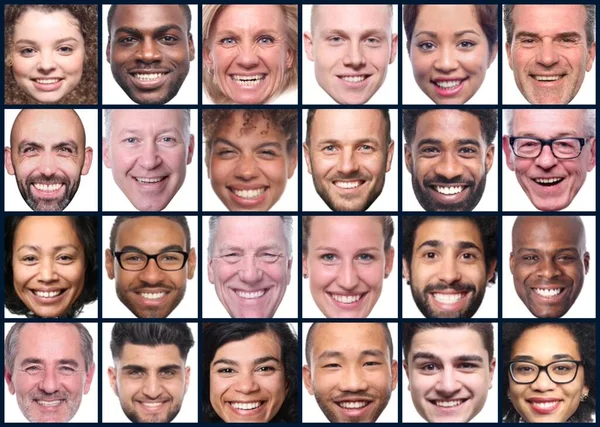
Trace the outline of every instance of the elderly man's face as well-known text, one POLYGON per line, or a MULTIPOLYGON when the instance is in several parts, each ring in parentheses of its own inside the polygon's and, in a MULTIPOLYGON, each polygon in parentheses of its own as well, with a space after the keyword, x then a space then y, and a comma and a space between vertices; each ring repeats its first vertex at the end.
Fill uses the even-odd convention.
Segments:
POLYGON ((530 200, 537 209, 544 211, 556 211, 561 210, 569 206, 585 182, 587 172, 592 171, 596 163, 596 138, 586 134, 584 124, 585 110, 514 110, 513 136, 528 136, 544 139, 554 139, 562 137, 572 137, 587 138, 579 156, 571 159, 557 159, 553 154, 549 146, 545 146, 538 157, 533 159, 517 157, 512 150, 509 144, 509 136, 503 136, 503 146, 508 168, 516 173, 516 178, 530 200))
POLYGON ((239 217, 220 217, 213 243, 212 254, 208 254, 208 280, 215 285, 217 296, 232 318, 272 318, 283 298, 291 278, 292 260, 286 245, 282 219, 278 216, 262 217, 239 217))

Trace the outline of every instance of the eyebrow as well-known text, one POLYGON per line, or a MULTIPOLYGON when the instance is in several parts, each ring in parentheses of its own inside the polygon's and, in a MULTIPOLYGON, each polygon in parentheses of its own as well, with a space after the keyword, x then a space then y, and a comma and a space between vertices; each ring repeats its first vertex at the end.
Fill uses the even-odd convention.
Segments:
MULTIPOLYGON (((23 366, 31 364, 45 364, 45 361, 39 358, 26 358, 21 361, 20 366, 23 366)), ((67 365, 71 366, 75 368, 79 368, 79 364, 76 360, 72 359, 59 359, 58 362, 59 365, 67 365)))
MULTIPOLYGON (((152 31, 153 36, 161 35, 169 31, 174 30, 178 31, 182 33, 185 33, 181 27, 175 24, 168 24, 156 28, 152 31)), ((143 38, 144 34, 141 30, 136 28, 130 27, 121 27, 115 30, 115 34, 120 32, 128 34, 139 38, 143 38)))
MULTIPOLYGON (((559 37, 557 38, 566 37, 576 37, 580 38, 581 36, 582 35, 578 32, 574 31, 570 31, 566 32, 558 33, 558 34, 554 36, 554 38, 559 37)), ((515 36, 515 38, 526 37, 539 38, 539 34, 537 33, 526 31, 519 31, 515 36)))
MULTIPOLYGON (((473 242, 469 241, 459 241, 453 245, 461 249, 476 249, 481 252, 481 248, 473 242)), ((417 251, 422 248, 426 246, 437 247, 435 248, 444 246, 443 242, 439 240, 428 240, 419 245, 416 249, 417 251)))
MULTIPOLYGON (((224 144, 232 147, 238 149, 242 144, 238 145, 233 142, 228 140, 224 138, 218 138, 214 140, 213 145, 219 144, 224 144)), ((269 142, 264 142, 260 144, 257 148, 275 147, 276 148, 281 149, 283 145, 282 143, 275 141, 267 141, 269 142)))
MULTIPOLYGON (((575 360, 575 357, 567 353, 562 353, 560 354, 556 354, 552 356, 553 361, 554 360, 561 360, 566 359, 575 360)), ((533 361, 535 360, 533 356, 527 355, 517 355, 511 360, 516 361, 533 361)))
MULTIPOLYGON (((73 37, 66 37, 54 41, 54 44, 59 44, 67 42, 75 42, 79 43, 80 42, 77 38, 73 37)), ((35 45, 39 44, 36 41, 28 39, 20 39, 14 43, 17 44, 30 44, 35 45)))
MULTIPOLYGON (((43 249, 39 246, 26 244, 19 247, 18 247, 16 251, 19 251, 23 249, 28 249, 39 252, 43 249)), ((61 245, 52 247, 53 250, 58 251, 68 248, 73 248, 71 249, 79 250, 78 246, 73 245, 69 244, 67 245, 61 245)))
MULTIPOLYGON (((384 29, 378 28, 371 28, 369 29, 361 29, 360 37, 366 37, 370 35, 375 35, 380 36, 387 39, 387 33, 384 29)), ((349 33, 342 29, 331 28, 333 29, 324 29, 320 32, 322 36, 335 35, 341 35, 345 37, 349 37, 350 35, 349 33)))
MULTIPOLYGON (((526 252, 535 252, 533 253, 543 252, 543 247, 542 249, 538 248, 534 248, 522 247, 517 250, 517 253, 526 252)), ((569 247, 565 248, 561 248, 555 251, 553 251, 554 253, 558 253, 574 251, 578 252, 580 250, 576 247, 569 247)))
MULTIPOLYGON (((482 35, 480 33, 474 30, 468 29, 466 30, 465 30, 454 32, 454 36, 460 37, 466 34, 473 34, 478 36, 482 35)), ((437 38, 438 34, 437 32, 425 30, 419 32, 414 36, 416 37, 422 35, 428 36, 432 37, 437 38)))
MULTIPOLYGON (((339 248, 327 246, 318 246, 313 249, 316 251, 325 251, 336 252, 340 249, 339 248)), ((370 246, 372 247, 366 247, 360 248, 356 251, 380 251, 381 248, 374 246, 370 246)))
MULTIPOLYGON (((76 154, 78 150, 77 144, 74 140, 68 139, 51 145, 51 149, 53 149, 65 147, 69 147, 73 149, 76 154)), ((43 149, 46 145, 35 141, 26 140, 22 140, 18 145, 18 150, 20 151, 25 148, 30 147, 43 149)))
MULTIPOLYGON (((144 132, 144 130, 139 128, 124 128, 119 131, 118 135, 120 136, 128 133, 136 135, 140 133, 144 132)), ((182 134, 182 131, 178 128, 174 126, 173 126, 162 129, 159 129, 155 131, 156 136, 157 135, 165 133, 172 132, 182 134)))
MULTIPOLYGON (((482 357, 478 355, 472 354, 466 354, 460 355, 452 358, 453 363, 460 362, 478 362, 483 363, 484 361, 482 357)), ((432 353, 428 352, 418 352, 413 355, 412 360, 413 362, 417 359, 440 360, 438 356, 432 353)))
MULTIPOLYGON (((367 137, 365 138, 361 138, 352 141, 352 145, 358 145, 363 144, 370 143, 382 146, 385 145, 376 138, 367 137)), ((314 143, 318 146, 326 145, 339 144, 343 142, 337 139, 330 138, 330 139, 319 140, 314 143)))
MULTIPOLYGON (((158 253, 166 252, 171 251, 184 251, 183 247, 179 245, 169 245, 160 249, 158 253)), ((127 245, 129 246, 123 246, 120 250, 120 252, 134 252, 145 253, 143 250, 135 246, 127 245)))
MULTIPOLYGON (((321 359, 334 358, 344 358, 344 354, 342 352, 334 350, 326 350, 320 354, 317 358, 317 360, 321 359)), ((385 354, 381 350, 377 349, 366 349, 360 352, 361 357, 367 356, 380 357, 385 357, 385 354)))
MULTIPOLYGON (((433 138, 427 138, 420 140, 417 144, 417 148, 420 148, 425 145, 434 145, 439 146, 443 144, 441 140, 433 138)), ((478 140, 474 139, 466 138, 462 138, 457 141, 458 142, 458 146, 462 146, 471 145, 481 146, 481 144, 478 140)))
MULTIPOLYGON (((272 361, 277 363, 281 363, 279 359, 273 356, 265 356, 258 358, 254 359, 253 364, 257 365, 272 361)), ((239 362, 236 361, 231 359, 222 358, 217 360, 213 361, 211 365, 222 364, 234 366, 239 366, 239 362)))

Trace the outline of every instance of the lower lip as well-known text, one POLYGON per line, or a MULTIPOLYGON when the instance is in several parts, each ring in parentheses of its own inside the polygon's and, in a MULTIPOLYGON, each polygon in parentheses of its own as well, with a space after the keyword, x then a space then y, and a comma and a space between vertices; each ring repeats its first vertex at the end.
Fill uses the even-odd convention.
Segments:
POLYGON ((53 412, 57 412, 62 409, 62 407, 65 402, 64 400, 61 400, 59 404, 54 406, 48 406, 40 404, 37 400, 36 402, 37 406, 40 410, 41 411, 55 413, 53 412))
POLYGON ((531 77, 531 78, 536 86, 545 87, 553 87, 561 84, 564 79, 564 77, 562 77, 556 80, 545 80, 541 81, 531 77))
POLYGON ((32 291, 31 294, 36 302, 37 303, 41 305, 52 305, 57 303, 61 301, 65 297, 67 293, 66 291, 67 290, 63 291, 58 295, 54 297, 44 298, 46 297, 41 297, 37 295, 32 291))
POLYGON ((155 182, 149 183, 151 182, 141 182, 134 178, 133 179, 138 189, 143 192, 151 192, 149 193, 161 192, 165 189, 167 181, 168 181, 168 177, 164 177, 161 181, 155 182))
POLYGON ((356 82, 350 82, 338 77, 342 84, 351 89, 361 89, 365 87, 368 83, 369 77, 366 77, 364 80, 356 82))
POLYGON ((235 292, 235 290, 231 290, 239 300, 240 304, 247 305, 255 305, 262 304, 265 300, 265 298, 269 292, 265 289, 265 293, 261 296, 257 298, 246 298, 242 297, 235 292))
POLYGON ((434 83, 432 83, 436 92, 439 96, 446 97, 451 97, 456 95, 460 93, 460 92, 464 87, 465 83, 468 79, 465 79, 458 85, 451 88, 443 88, 438 85, 434 83))
POLYGON ((464 309, 467 305, 470 300, 470 296, 471 292, 467 292, 465 296, 456 301, 451 303, 447 303, 441 302, 435 299, 432 294, 429 294, 430 305, 436 308, 445 312, 458 312, 464 309))
POLYGON ((564 194, 564 190, 563 185, 567 179, 563 179, 563 180, 551 185, 545 185, 539 184, 533 180, 532 180, 537 192, 543 195, 552 195, 556 193, 564 194))
POLYGON ((531 291, 534 301, 535 301, 539 304, 556 304, 561 302, 565 297, 567 293, 566 289, 564 289, 558 294, 554 296, 550 297, 544 297, 535 292, 532 288, 531 291))
POLYGON ((62 85, 64 81, 65 80, 61 79, 56 82, 51 84, 43 84, 39 83, 34 80, 32 80, 34 88, 39 91, 44 92, 50 92, 58 90, 62 85))
POLYGON ((149 413, 157 413, 163 411, 168 402, 163 402, 157 406, 149 407, 140 402, 137 402, 138 406, 142 408, 144 412, 149 413))
POLYGON ((370 410, 373 402, 369 402, 367 405, 361 408, 344 408, 335 403, 335 405, 342 414, 346 417, 354 419, 361 418, 365 417, 370 410))
POLYGON ((267 79, 267 76, 265 76, 256 84, 247 84, 249 85, 240 84, 235 80, 231 77, 230 77, 235 88, 237 88, 244 91, 253 91, 261 89, 267 79))
POLYGON ((259 407, 249 410, 244 410, 235 408, 229 404, 227 404, 227 405, 231 411, 238 415, 243 416, 251 416, 259 414, 266 406, 267 405, 263 402, 259 407))
POLYGON ((37 189, 34 185, 30 185, 31 192, 36 198, 41 199, 45 199, 52 200, 60 198, 64 196, 66 186, 63 183, 57 190, 53 191, 44 191, 37 189))
POLYGON ((255 198, 249 199, 238 196, 230 189, 228 189, 230 193, 231 197, 230 197, 233 202, 238 206, 243 209, 250 209, 258 207, 265 202, 267 197, 267 193, 270 191, 268 187, 262 194, 255 198))
POLYGON ((559 408, 561 401, 555 401, 552 406, 544 408, 542 408, 536 405, 529 401, 527 401, 528 404, 533 411, 540 414, 551 414, 557 410, 559 408))
POLYGON ((343 303, 334 299, 331 294, 327 293, 326 293, 332 303, 337 307, 343 310, 354 310, 362 305, 365 295, 362 295, 357 301, 350 303, 343 303))
POLYGON ((169 73, 165 73, 157 79, 153 80, 142 80, 135 77, 133 75, 129 74, 131 80, 133 81, 135 86, 141 89, 148 90, 156 89, 162 86, 167 80, 169 73))
POLYGON ((443 415, 452 415, 457 411, 462 409, 466 401, 466 400, 464 401, 458 405, 450 407, 445 407, 437 405, 433 402, 429 402, 435 407, 435 410, 439 413, 443 415))
POLYGON ((459 202, 467 198, 469 191, 470 187, 466 187, 461 191, 459 193, 448 195, 439 192, 431 187, 427 187, 430 193, 437 200, 441 202, 450 203, 454 203, 459 202))

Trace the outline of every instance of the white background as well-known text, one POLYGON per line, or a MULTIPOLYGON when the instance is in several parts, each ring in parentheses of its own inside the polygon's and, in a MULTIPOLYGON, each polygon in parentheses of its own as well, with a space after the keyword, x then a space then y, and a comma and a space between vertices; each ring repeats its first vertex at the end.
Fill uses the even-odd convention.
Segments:
MULTIPOLYGON (((491 391, 489 390, 486 402, 482 410, 471 422, 475 423, 479 422, 484 423, 497 423, 498 417, 498 376, 501 374, 502 370, 498 360, 499 347, 498 330, 497 323, 492 323, 494 331, 494 356, 496 359, 496 366, 493 378, 491 391)), ((403 422, 426 422, 417 412, 412 401, 410 391, 408 391, 408 380, 404 370, 401 366, 402 370, 402 404, 403 422)))
MULTIPOLYGON (((580 294, 571 308, 562 318, 566 319, 573 318, 594 318, 596 310, 595 302, 596 298, 596 229, 594 216, 582 216, 581 218, 584 224, 586 240, 586 249, 590 255, 590 265, 588 274, 584 276, 584 283, 580 294)), ((512 228, 517 216, 504 216, 502 226, 502 245, 503 249, 502 260, 503 264, 502 271, 502 284, 503 318, 519 318, 534 319, 536 318, 527 308, 518 296, 515 290, 513 276, 510 270, 510 265, 509 261, 512 248, 512 228)))
MULTIPOLYGON (((314 422, 327 423, 329 422, 318 405, 314 396, 310 395, 302 381, 302 421, 311 423, 314 422)), ((379 423, 398 423, 398 391, 401 387, 400 376, 400 372, 398 372, 398 383, 396 388, 393 392, 388 404, 376 422, 379 423)), ((398 323, 387 323, 389 329, 391 334, 393 345, 393 359, 398 361, 398 371, 402 369, 401 361, 398 357, 399 348, 398 331, 398 323)), ((306 354, 306 338, 310 327, 313 323, 302 323, 302 365, 307 365, 306 354)))
MULTIPOLYGON (((400 248, 394 246, 399 241, 398 236, 399 231, 398 226, 398 216, 392 216, 394 227, 394 235, 392 239, 392 246, 395 250, 393 266, 390 276, 384 280, 381 294, 377 302, 368 317, 369 319, 398 318, 398 279, 400 276, 401 266, 398 262, 400 254, 400 248)), ((302 280, 302 292, 303 318, 309 318, 324 319, 326 318, 316 304, 310 291, 309 279, 302 280)))
MULTIPOLYGON (((202 238, 202 275, 203 279, 202 294, 202 318, 230 318, 229 314, 218 298, 216 293, 215 286, 208 279, 208 255, 207 251, 208 245, 209 229, 208 225, 210 216, 202 216, 203 233, 202 238)), ((298 216, 292 216, 293 221, 292 240, 292 252, 293 260, 291 270, 291 279, 283 299, 273 318, 298 318, 298 288, 297 284, 298 276, 298 269, 301 262, 301 256, 298 252, 298 216)))
MULTIPOLYGON (((70 204, 65 208, 64 212, 89 211, 98 211, 98 176, 97 161, 102 156, 101 151, 98 147, 98 111, 94 109, 75 109, 83 124, 86 138, 86 147, 91 147, 93 151, 92 163, 89 171, 87 175, 81 176, 80 185, 78 190, 70 204)), ((5 190, 4 199, 6 212, 24 211, 27 212, 32 210, 23 199, 18 189, 15 177, 8 174, 5 164, 4 172, 5 184, 5 190)), ((16 117, 22 109, 5 109, 5 125, 4 129, 5 141, 5 147, 10 147, 10 134, 16 117)))
MULTIPOLYGON (((102 376, 103 383, 102 388, 102 401, 103 399, 102 418, 102 422, 116 422, 131 423, 123 412, 118 398, 111 387, 108 375, 108 367, 115 367, 110 349, 111 331, 115 323, 104 323, 102 329, 102 338, 103 342, 102 355, 103 364, 102 369, 97 373, 102 376)), ((198 423, 198 405, 199 373, 200 365, 198 362, 198 349, 199 345, 198 328, 198 323, 187 323, 191 330, 195 343, 188 353, 186 365, 190 367, 190 373, 189 386, 183 400, 180 413, 172 422, 177 423, 198 423)))
MULTIPOLYGON (((173 105, 198 104, 198 84, 199 78, 198 74, 199 64, 201 61, 201 41, 197 33, 197 28, 199 28, 198 13, 198 5, 189 4, 192 18, 190 32, 192 34, 195 50, 195 59, 190 62, 189 74, 187 76, 178 93, 167 105, 173 105)), ((106 51, 108 43, 108 35, 107 17, 110 6, 111 5, 102 5, 102 46, 99 46, 102 59, 102 104, 111 104, 138 105, 130 99, 116 82, 113 77, 111 69, 111 64, 107 62, 106 51)))
MULTIPOLYGON (((88 394, 82 396, 81 404, 77 412, 70 423, 94 423, 98 422, 98 375, 100 375, 100 368, 98 365, 98 329, 96 323, 83 323, 93 339, 93 358, 96 368, 88 394)), ((27 419, 23 415, 17 403, 16 395, 10 394, 6 381, 4 381, 5 408, 5 422, 28 423, 27 419)), ((5 323, 4 330, 5 338, 14 323, 5 323)))
MULTIPOLYGON (((303 32, 310 32, 310 21, 312 5, 302 5, 302 33, 298 35, 302 40, 302 69, 302 96, 303 104, 311 104, 338 105, 318 84, 316 80, 314 67, 315 63, 307 58, 304 50, 304 46, 303 32)), ((373 105, 398 104, 398 85, 399 51, 393 63, 388 65, 387 74, 383 83, 379 89, 365 105, 373 105)), ((398 30, 398 5, 393 5, 392 33, 395 34, 398 30)), ((401 38, 398 32, 398 52, 401 48, 400 43, 401 38)))
MULTIPOLYGON (((204 147, 199 145, 198 134, 198 109, 191 109, 190 134, 196 136, 195 147, 191 163, 187 165, 185 181, 163 212, 176 211, 198 211, 198 150, 204 147)), ((102 148, 100 142, 99 147, 99 156, 103 166, 102 173, 102 177, 103 211, 133 211, 138 212, 114 181, 112 170, 106 167, 102 161, 102 148)), ((103 124, 104 122, 104 112, 103 114, 103 124)))
MULTIPOLYGON (((398 211, 398 176, 399 160, 402 156, 401 154, 402 146, 398 131, 398 110, 394 109, 389 109, 390 120, 391 124, 391 136, 394 141, 394 152, 390 170, 385 176, 385 182, 383 190, 367 211, 374 212, 383 212, 398 211)), ((299 165, 301 162, 302 172, 302 188, 303 211, 332 212, 329 208, 317 193, 314 185, 312 175, 308 171, 302 148, 299 158, 299 165)), ((302 109, 302 129, 303 143, 306 139, 306 124, 308 109, 302 109)))
MULTIPOLYGON (((105 250, 109 249, 110 233, 116 216, 104 216, 102 219, 102 238, 101 247, 102 259, 98 261, 102 268, 102 313, 103 318, 116 318, 135 319, 136 317, 118 298, 116 292, 116 284, 115 280, 109 280, 106 273, 105 254, 105 250)), ((184 298, 168 317, 169 319, 178 318, 194 318, 198 317, 198 268, 197 266, 193 280, 187 280, 186 291, 184 298)), ((196 248, 197 260, 198 265, 201 261, 196 239, 198 235, 198 220, 196 216, 186 216, 191 234, 191 247, 196 248)))

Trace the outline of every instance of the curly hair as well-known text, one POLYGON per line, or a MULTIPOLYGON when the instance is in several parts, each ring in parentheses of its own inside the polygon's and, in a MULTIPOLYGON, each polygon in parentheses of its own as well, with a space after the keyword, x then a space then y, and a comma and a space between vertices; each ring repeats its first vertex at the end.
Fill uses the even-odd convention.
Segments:
MULTIPOLYGON (((97 277, 98 269, 96 249, 97 229, 97 222, 95 216, 68 216, 79 239, 84 249, 85 270, 84 287, 81 294, 63 317, 68 318, 78 317, 85 305, 97 301, 97 277)), ((31 317, 38 317, 21 300, 16 293, 14 286, 14 275, 12 266, 13 246, 18 226, 28 216, 6 216, 5 221, 5 265, 4 269, 5 279, 5 306, 11 313, 31 317)))
POLYGON ((215 411, 210 402, 210 366, 219 348, 228 343, 244 340, 252 336, 262 333, 270 333, 276 337, 281 349, 284 370, 286 395, 283 404, 275 416, 269 422, 278 423, 298 422, 298 343, 297 337, 288 325, 284 323, 231 323, 203 323, 202 328, 203 357, 202 364, 202 421, 207 422, 224 422, 215 411))
POLYGON ((60 100, 60 104, 98 104, 98 30, 97 26, 98 18, 97 5, 60 5, 50 4, 36 5, 18 4, 18 5, 5 5, 5 15, 4 19, 5 25, 5 71, 4 75, 5 99, 5 104, 42 104, 29 96, 15 81, 12 70, 13 40, 15 26, 23 14, 29 10, 34 10, 49 14, 58 11, 66 11, 77 19, 84 41, 84 49, 85 53, 83 73, 80 81, 73 91, 60 100))
POLYGON ((592 423, 595 416, 596 400, 595 370, 596 360, 595 325, 591 323, 504 323, 502 329, 502 359, 503 363, 501 375, 502 379, 502 388, 505 392, 503 397, 502 412, 502 418, 504 423, 517 423, 522 421, 521 417, 508 396, 509 384, 509 367, 515 342, 528 330, 545 326, 565 329, 575 340, 584 365, 584 383, 589 389, 588 398, 580 403, 577 409, 567 422, 574 423, 592 423))
POLYGON ((205 109, 202 113, 202 126, 207 157, 210 155, 216 136, 222 126, 230 125, 233 120, 233 115, 237 112, 243 112, 243 124, 239 131, 240 134, 252 132, 257 128, 257 122, 262 119, 267 121, 267 132, 270 130, 271 126, 285 135, 286 139, 288 155, 297 150, 298 138, 298 112, 294 109, 249 109, 245 110, 231 109, 205 109))

